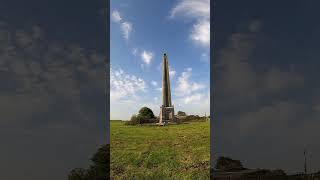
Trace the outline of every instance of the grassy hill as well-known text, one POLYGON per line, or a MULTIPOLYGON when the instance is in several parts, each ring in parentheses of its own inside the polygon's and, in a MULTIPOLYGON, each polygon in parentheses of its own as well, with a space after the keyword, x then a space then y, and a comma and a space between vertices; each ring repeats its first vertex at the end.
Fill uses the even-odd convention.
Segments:
POLYGON ((111 179, 150 179, 154 180, 161 179, 209 179, 210 175, 210 168, 209 164, 210 156, 210 126, 209 122, 192 122, 188 124, 171 125, 162 127, 156 126, 130 126, 124 125, 124 122, 118 121, 111 121, 110 125, 111 135, 110 151, 111 155, 110 161, 111 179))

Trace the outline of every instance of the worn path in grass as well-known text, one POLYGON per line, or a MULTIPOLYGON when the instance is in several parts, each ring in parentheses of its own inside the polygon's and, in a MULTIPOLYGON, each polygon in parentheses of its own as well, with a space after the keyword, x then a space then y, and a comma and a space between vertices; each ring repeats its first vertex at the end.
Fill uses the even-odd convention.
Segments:
POLYGON ((193 122, 188 124, 184 124, 164 126, 149 126, 145 125, 132 126, 124 125, 124 122, 120 121, 111 121, 110 127, 111 133, 110 154, 111 152, 111 179, 147 179, 153 180, 162 179, 209 179, 210 172, 209 168, 210 150, 210 127, 209 122, 193 122))

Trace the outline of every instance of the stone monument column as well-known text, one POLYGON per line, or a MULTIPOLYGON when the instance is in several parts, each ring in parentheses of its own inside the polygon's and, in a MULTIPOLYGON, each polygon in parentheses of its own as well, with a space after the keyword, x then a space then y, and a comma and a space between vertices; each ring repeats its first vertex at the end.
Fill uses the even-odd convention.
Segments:
POLYGON ((174 121, 174 108, 171 101, 170 79, 169 74, 169 70, 168 59, 166 54, 165 53, 163 57, 162 74, 162 105, 160 108, 160 117, 159 124, 161 125, 166 124, 172 121, 174 121))

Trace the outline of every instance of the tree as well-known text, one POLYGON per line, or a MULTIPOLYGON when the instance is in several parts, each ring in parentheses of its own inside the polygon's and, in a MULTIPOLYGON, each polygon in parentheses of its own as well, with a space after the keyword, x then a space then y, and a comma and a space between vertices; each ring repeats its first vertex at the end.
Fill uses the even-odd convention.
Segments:
POLYGON ((155 118, 153 111, 149 108, 147 107, 142 107, 139 111, 139 112, 138 116, 143 118, 144 119, 150 119, 155 118))
POLYGON ((155 123, 157 119, 156 118, 154 115, 153 111, 150 108, 146 107, 142 107, 139 111, 137 115, 133 115, 130 120, 125 123, 127 125, 134 125, 146 123, 155 123))
POLYGON ((70 172, 70 173, 68 177, 69 180, 87 180, 87 171, 84 169, 80 168, 76 168, 74 169, 70 172))
POLYGON ((86 170, 87 169, 77 168, 72 170, 69 175, 68 179, 71 180, 105 180, 109 179, 110 161, 110 146, 111 145, 107 144, 105 145, 100 147, 96 153, 95 153, 91 159, 92 163, 92 165, 86 170))
POLYGON ((99 180, 103 180, 108 179, 109 175, 110 164, 109 163, 110 157, 109 144, 108 144, 99 148, 98 150, 91 159, 91 160, 93 163, 93 165, 89 167, 88 173, 89 177, 95 177, 91 179, 99 180))

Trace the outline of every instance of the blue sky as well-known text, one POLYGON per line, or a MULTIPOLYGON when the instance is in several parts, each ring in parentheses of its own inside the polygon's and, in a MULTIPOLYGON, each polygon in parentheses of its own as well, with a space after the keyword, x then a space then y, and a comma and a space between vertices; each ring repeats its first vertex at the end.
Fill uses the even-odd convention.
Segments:
POLYGON ((161 65, 163 53, 167 53, 169 59, 172 93, 172 99, 176 112, 180 110, 184 111, 188 114, 196 114, 200 115, 209 114, 210 68, 209 64, 210 54, 209 50, 210 44, 210 0, 193 1, 189 0, 171 1, 158 1, 138 0, 136 1, 111 1, 110 16, 110 54, 111 74, 110 79, 111 115, 111 119, 128 119, 139 110, 142 106, 149 106, 157 116, 161 102, 161 65))

